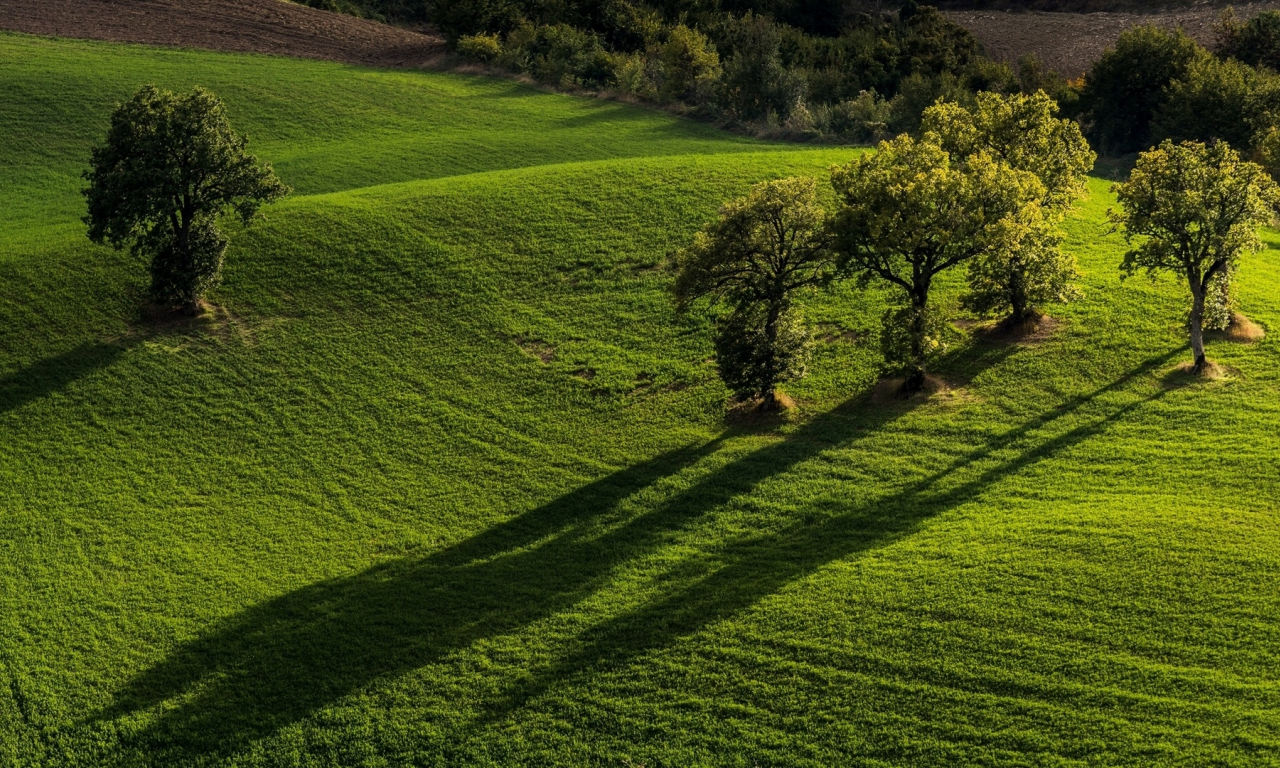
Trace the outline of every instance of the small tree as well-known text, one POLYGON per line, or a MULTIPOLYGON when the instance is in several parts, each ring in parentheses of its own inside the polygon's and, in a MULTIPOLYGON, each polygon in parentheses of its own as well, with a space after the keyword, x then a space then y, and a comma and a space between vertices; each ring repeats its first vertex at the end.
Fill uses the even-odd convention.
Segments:
POLYGON ((791 305, 798 291, 827 282, 834 273, 834 259, 828 247, 825 210, 817 203, 816 182, 811 178, 790 178, 753 185, 748 195, 723 205, 717 219, 704 226, 690 247, 677 253, 674 293, 682 309, 703 298, 730 306, 732 314, 720 323, 716 353, 723 380, 740 396, 759 395, 767 407, 776 407, 775 386, 802 374, 807 337, 791 305))
POLYGON ((1256 229, 1270 220, 1280 203, 1280 189, 1261 166, 1244 160, 1223 141, 1206 146, 1193 141, 1175 145, 1169 140, 1140 156, 1128 181, 1114 187, 1122 210, 1108 212, 1113 222, 1122 226, 1127 242, 1140 241, 1125 254, 1121 267, 1126 276, 1145 269, 1154 279, 1161 271, 1173 272, 1187 281, 1192 297, 1189 325, 1195 372, 1203 372, 1206 362, 1203 339, 1206 298, 1218 277, 1227 275, 1242 255, 1261 248, 1256 229))
POLYGON ((939 103, 925 111, 922 127, 957 161, 983 151, 1019 170, 1036 174, 1045 189, 1038 208, 1025 208, 1017 220, 1023 237, 970 263, 968 293, 964 302, 978 313, 1008 313, 1010 323, 1017 326, 1032 317, 1039 303, 1068 301, 1077 294, 1073 282, 1079 277, 1074 257, 1061 251, 1062 234, 1057 227, 1075 201, 1087 195, 1087 176, 1096 158, 1075 121, 1056 118, 1058 105, 1042 91, 1032 95, 981 93, 972 109, 953 103, 939 103))
POLYGON ((181 97, 149 85, 141 88, 129 102, 119 105, 113 114, 105 145, 93 150, 90 170, 86 171, 89 238, 96 243, 108 242, 118 250, 129 244, 134 254, 150 258, 151 292, 155 301, 196 313, 199 300, 219 279, 227 241, 216 225, 219 217, 230 210, 248 225, 262 206, 286 195, 290 190, 274 174, 269 165, 259 167, 256 158, 245 151, 246 139, 232 130, 220 99, 200 87, 181 97))
POLYGON ((835 245, 843 271, 857 276, 864 283, 879 279, 898 287, 909 310, 893 316, 910 325, 907 345, 885 344, 886 349, 905 347, 904 359, 889 361, 900 364, 909 373, 903 389, 914 392, 924 386, 926 361, 931 345, 930 291, 935 277, 941 272, 1017 243, 1021 235, 1018 219, 1035 219, 1045 188, 1033 174, 1013 169, 982 151, 956 163, 933 139, 917 141, 905 135, 880 144, 877 152, 864 154, 845 166, 833 168, 832 183, 842 203, 834 221, 835 245))
POLYGON ((660 47, 663 80, 660 94, 664 99, 697 103, 701 102, 721 73, 719 57, 714 45, 700 32, 681 24, 671 29, 666 43, 660 47))

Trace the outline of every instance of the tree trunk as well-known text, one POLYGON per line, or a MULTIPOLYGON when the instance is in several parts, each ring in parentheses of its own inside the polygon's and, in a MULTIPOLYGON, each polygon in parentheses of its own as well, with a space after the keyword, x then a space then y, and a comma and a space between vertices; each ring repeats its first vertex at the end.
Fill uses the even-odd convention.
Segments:
POLYGON ((1012 271, 1010 277, 1010 294, 1011 314, 1009 320, 1011 327, 1018 327, 1027 321, 1030 316, 1030 308, 1026 290, 1025 277, 1020 268, 1016 267, 1012 271))
POLYGON ((902 390, 907 393, 914 393, 922 390, 925 384, 926 332, 927 285, 923 290, 918 290, 913 297, 913 311, 910 330, 911 346, 911 363, 902 390))
POLYGON ((765 335, 768 352, 768 356, 762 372, 761 391, 763 406, 766 410, 775 410, 778 404, 775 389, 778 375, 777 350, 778 323, 782 310, 779 302, 771 302, 766 319, 765 335))
POLYGON ((1204 371, 1206 363, 1203 334, 1203 324, 1205 300, 1205 290, 1201 280, 1195 275, 1191 275, 1190 280, 1193 302, 1189 320, 1190 330, 1190 341, 1194 359, 1193 371, 1198 374, 1204 371))

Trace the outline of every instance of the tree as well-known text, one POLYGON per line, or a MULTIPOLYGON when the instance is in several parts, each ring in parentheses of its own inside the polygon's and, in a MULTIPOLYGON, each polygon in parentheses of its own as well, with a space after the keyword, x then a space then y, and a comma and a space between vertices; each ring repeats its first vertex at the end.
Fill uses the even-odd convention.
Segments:
POLYGON ((1171 32, 1152 26, 1130 28, 1122 33, 1113 48, 1108 49, 1094 64, 1086 76, 1082 104, 1094 143, 1106 152, 1123 153, 1136 151, 1147 146, 1151 121, 1163 102, 1165 90, 1171 82, 1183 78, 1193 61, 1209 56, 1207 52, 1181 31, 1171 32))
POLYGON ((659 94, 666 99, 694 103, 702 101, 702 95, 707 92, 720 74, 720 60, 714 45, 700 32, 681 24, 671 28, 667 42, 660 48, 660 60, 662 64, 663 82, 659 94))
POLYGON ((1171 139, 1175 141, 1203 141, 1223 140, 1242 152, 1249 148, 1253 132, 1251 125, 1257 99, 1256 94, 1263 79, 1256 70, 1235 60, 1222 61, 1211 56, 1194 60, 1182 77, 1170 83, 1163 103, 1153 118, 1150 134, 1157 139, 1171 139))
POLYGON ((748 195, 723 205, 717 219, 705 225, 689 247, 677 253, 674 293, 682 309, 703 298, 731 307, 733 314, 719 324, 717 354, 722 377, 738 396, 760 396, 768 408, 777 407, 776 385, 803 373, 803 358, 807 337, 792 306, 796 294, 803 289, 823 284, 833 276, 835 266, 826 229, 827 214, 818 203, 814 178, 790 178, 753 185, 748 195))
POLYGON ((832 171, 832 183, 842 204, 834 219, 835 247, 843 273, 855 275, 864 283, 880 279, 900 289, 908 311, 894 317, 910 326, 904 359, 896 360, 907 372, 905 391, 916 391, 924 386, 926 361, 930 346, 930 291, 935 277, 944 271, 1014 244, 1020 236, 1018 217, 1034 217, 1046 191, 1034 174, 1014 169, 983 150, 955 163, 931 136, 919 142, 904 134, 832 171))
POLYGON ((1263 11, 1242 25, 1229 7, 1223 14, 1218 25, 1219 40, 1216 51, 1222 59, 1233 58, 1252 67, 1264 66, 1272 70, 1280 70, 1280 12, 1273 10, 1263 11))
POLYGON ((1195 372, 1203 372, 1206 362, 1203 339, 1203 326, 1206 298, 1216 278, 1231 271, 1243 254, 1257 251, 1261 246, 1256 229, 1270 220, 1280 203, 1280 189, 1260 165, 1242 160, 1224 141, 1207 145, 1196 142, 1173 143, 1167 140, 1158 147, 1140 155, 1128 181, 1114 187, 1122 211, 1108 213, 1113 221, 1122 227, 1126 241, 1138 243, 1125 254, 1121 267, 1126 277, 1144 269, 1153 279, 1161 272, 1173 272, 1187 281, 1192 297, 1189 325, 1195 372))
POLYGON ((1074 257, 1061 251, 1062 234, 1057 226, 1073 204, 1087 194, 1087 176, 1096 158, 1075 121, 1056 118, 1058 107, 1042 90, 1032 95, 980 93, 973 108, 951 103, 939 103, 925 111, 921 129, 933 136, 954 162, 984 152, 1018 170, 1032 173, 1041 181, 1044 191, 1038 207, 1025 207, 1014 221, 1022 234, 1005 248, 994 250, 970 262, 967 305, 979 313, 1007 312, 1009 324, 1018 325, 1033 317, 1038 303, 1067 301, 1078 293, 1072 284, 1079 277, 1074 257))
POLYGON ((86 172, 89 238, 96 243, 106 242, 118 249, 130 244, 135 255, 150 257, 151 292, 155 301, 196 313, 201 296, 218 282, 227 241, 216 225, 219 217, 230 210, 248 225, 262 206, 286 195, 290 190, 273 173, 270 165, 259 166, 256 158, 245 151, 247 139, 232 130, 220 99, 200 87, 181 97, 149 85, 141 88, 129 102, 119 105, 113 114, 105 145, 92 150, 91 168, 86 172))

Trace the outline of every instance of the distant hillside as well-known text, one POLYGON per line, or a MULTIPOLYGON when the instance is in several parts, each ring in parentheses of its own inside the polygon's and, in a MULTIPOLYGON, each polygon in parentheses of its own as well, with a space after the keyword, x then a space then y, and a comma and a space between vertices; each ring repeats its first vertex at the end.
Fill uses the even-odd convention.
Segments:
POLYGON ((211 50, 266 53, 380 66, 420 66, 441 56, 444 42, 438 37, 341 14, 331 13, 280 0, 202 0, 197 4, 180 0, 4 0, 0 29, 40 35, 186 47, 211 50))

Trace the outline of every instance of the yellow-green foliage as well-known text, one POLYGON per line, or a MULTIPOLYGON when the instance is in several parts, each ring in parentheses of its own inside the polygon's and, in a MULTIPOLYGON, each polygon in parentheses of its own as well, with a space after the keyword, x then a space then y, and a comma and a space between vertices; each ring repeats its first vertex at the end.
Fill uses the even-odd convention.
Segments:
POLYGON ((1018 229, 1005 248, 992 249, 970 263, 968 274, 970 289, 964 300, 967 306, 980 314, 1009 313, 1017 323, 1039 304, 1064 302, 1079 296, 1074 284, 1079 275, 1074 257, 1060 248, 1063 235, 1058 227, 1072 205, 1087 192, 1087 176, 1096 158, 1075 121, 1057 118, 1058 105, 1042 92, 1031 95, 982 93, 971 109, 954 103, 939 103, 924 112, 922 126, 956 161, 984 151, 1015 169, 1032 173, 1042 182, 1044 193, 1039 206, 1026 206, 1009 223, 1018 229))
POLYGON ((1192 349, 1197 367, 1203 366, 1205 358, 1202 336, 1206 299, 1217 280, 1229 280, 1242 257, 1262 249, 1257 228, 1273 220, 1280 205, 1280 189, 1261 166, 1241 159, 1237 152, 1222 141, 1207 146, 1193 141, 1175 144, 1167 140, 1158 147, 1141 154, 1128 180, 1114 188, 1122 209, 1111 214, 1112 221, 1122 227, 1127 241, 1134 245, 1124 255, 1120 268, 1127 276, 1145 270, 1153 279, 1162 272, 1170 272, 1190 288, 1192 303, 1189 319, 1192 349))
POLYGON ((1004 251, 1024 249, 1024 241, 1040 237, 1045 225, 1041 203, 1047 191, 1035 174, 1014 169, 985 150, 953 159, 937 142, 937 134, 928 133, 920 142, 907 135, 880 144, 876 152, 862 155, 846 165, 832 169, 832 182, 841 204, 834 218, 835 243, 845 270, 867 284, 876 279, 888 284, 911 311, 892 315, 894 319, 910 321, 909 344, 898 343, 895 329, 885 331, 883 349, 906 353, 886 362, 911 372, 910 386, 922 385, 926 360, 936 348, 929 327, 933 280, 949 269, 1004 251))

